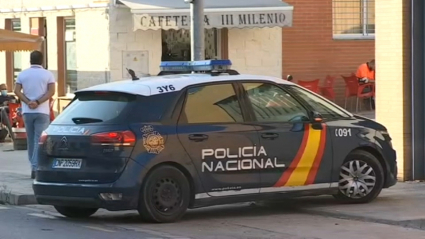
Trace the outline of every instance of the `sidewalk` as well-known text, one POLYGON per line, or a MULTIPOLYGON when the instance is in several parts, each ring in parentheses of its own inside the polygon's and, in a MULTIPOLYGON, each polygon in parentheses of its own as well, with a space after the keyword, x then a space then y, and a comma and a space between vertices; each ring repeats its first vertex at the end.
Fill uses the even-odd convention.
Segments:
POLYGON ((36 204, 35 198, 33 194, 32 185, 32 180, 30 177, 31 173, 26 149, 23 151, 11 151, 13 148, 12 143, 0 143, 0 203, 3 203, 15 205, 23 205, 36 204))
POLYGON ((295 202, 308 213, 343 219, 363 221, 400 226, 417 229, 425 230, 425 183, 421 182, 398 182, 395 186, 388 189, 384 189, 376 200, 371 203, 358 205, 350 204, 337 204, 333 198, 325 196, 319 197, 300 198, 295 202))

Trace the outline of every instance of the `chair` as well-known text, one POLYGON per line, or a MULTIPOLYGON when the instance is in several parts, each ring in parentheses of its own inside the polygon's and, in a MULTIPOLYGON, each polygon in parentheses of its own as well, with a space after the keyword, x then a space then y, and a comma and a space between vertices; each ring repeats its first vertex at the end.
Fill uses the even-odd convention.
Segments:
POLYGON ((333 76, 327 75, 325 79, 324 85, 320 87, 321 92, 324 97, 330 100, 335 101, 336 95, 334 89, 334 82, 336 78, 337 77, 333 76))
MULTIPOLYGON (((341 76, 344 80, 346 85, 345 94, 345 110, 347 107, 347 99, 350 97, 356 97, 356 112, 358 112, 359 104, 359 99, 362 98, 372 98, 375 94, 375 85, 371 83, 361 84, 359 84, 359 82, 357 78, 353 72, 350 76, 341 76), (371 91, 366 93, 362 93, 364 89, 370 87, 371 91)), ((371 109, 373 109, 372 106, 372 100, 370 103, 371 109)))
POLYGON ((49 102, 50 118, 51 123, 55 118, 54 112, 53 110, 54 104, 56 100, 57 99, 50 98, 49 102))
POLYGON ((319 86, 320 80, 321 79, 317 79, 310 81, 306 81, 298 80, 298 85, 299 85, 305 88, 318 94, 320 94, 319 86))
POLYGON ((12 125, 16 125, 16 128, 23 128, 25 127, 23 118, 22 113, 21 103, 10 103, 8 104, 9 108, 9 119, 12 125))

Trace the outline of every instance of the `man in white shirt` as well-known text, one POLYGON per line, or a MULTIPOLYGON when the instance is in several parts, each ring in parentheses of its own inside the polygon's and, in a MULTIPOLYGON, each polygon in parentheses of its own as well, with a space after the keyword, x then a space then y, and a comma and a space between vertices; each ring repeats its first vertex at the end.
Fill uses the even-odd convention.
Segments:
POLYGON ((35 51, 31 53, 30 58, 31 67, 21 72, 17 78, 14 93, 18 96, 22 103, 22 112, 27 135, 28 155, 32 170, 31 171, 31 178, 34 179, 36 170, 38 165, 38 142, 42 132, 50 125, 50 105, 49 100, 55 93, 55 86, 56 80, 51 72, 43 68, 43 54, 39 51, 35 51))

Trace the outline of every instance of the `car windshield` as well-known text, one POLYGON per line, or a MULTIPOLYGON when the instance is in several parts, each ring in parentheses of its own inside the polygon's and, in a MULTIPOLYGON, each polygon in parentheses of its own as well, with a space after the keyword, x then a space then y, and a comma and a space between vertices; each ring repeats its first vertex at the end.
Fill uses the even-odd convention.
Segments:
POLYGON ((341 109, 337 106, 329 101, 322 98, 313 94, 302 88, 296 85, 295 85, 288 86, 289 89, 300 97, 308 103, 314 110, 315 111, 321 114, 323 118, 327 119, 344 118, 350 118, 353 116, 352 115, 345 111, 341 109))

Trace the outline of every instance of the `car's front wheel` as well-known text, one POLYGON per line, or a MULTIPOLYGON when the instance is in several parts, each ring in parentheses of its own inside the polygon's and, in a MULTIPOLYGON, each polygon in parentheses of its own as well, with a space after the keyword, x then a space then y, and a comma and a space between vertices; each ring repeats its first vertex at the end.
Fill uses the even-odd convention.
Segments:
POLYGON ((380 193, 384 184, 384 171, 378 159, 372 154, 366 151, 360 150, 356 150, 348 155, 340 169, 338 192, 334 197, 342 202, 351 203, 367 203, 373 201, 380 193))
POLYGON ((162 223, 173 222, 179 220, 184 214, 189 206, 190 196, 190 186, 187 178, 180 170, 172 166, 166 165, 157 168, 150 172, 143 185, 139 199, 139 206, 138 211, 142 218, 148 221, 162 223))
POLYGON ((56 210, 56 211, 65 216, 71 218, 87 218, 91 216, 97 212, 98 210, 98 208, 86 208, 70 207, 58 206, 54 206, 56 210))

